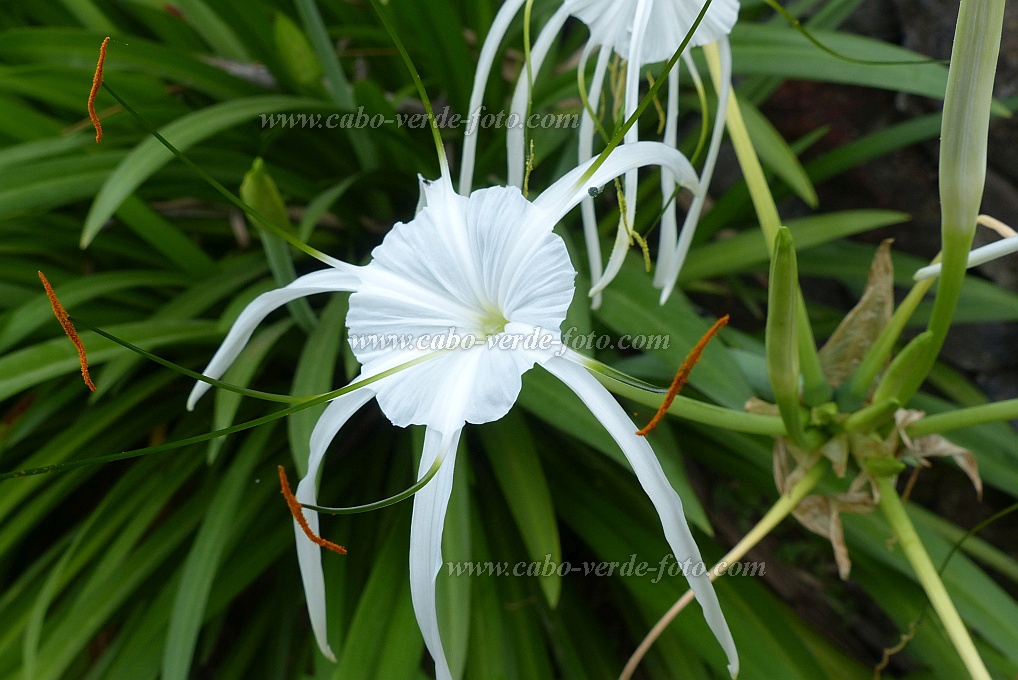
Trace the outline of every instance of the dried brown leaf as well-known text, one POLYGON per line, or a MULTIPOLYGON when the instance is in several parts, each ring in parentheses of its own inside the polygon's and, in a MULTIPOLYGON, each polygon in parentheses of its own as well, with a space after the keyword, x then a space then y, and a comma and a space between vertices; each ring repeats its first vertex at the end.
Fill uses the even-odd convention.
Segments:
POLYGON ((893 241, 889 239, 882 242, 875 253, 864 292, 856 306, 847 314, 819 353, 821 365, 826 378, 833 387, 837 387, 853 374, 860 363, 892 316, 894 303, 893 286, 893 265, 890 254, 890 246, 893 241))

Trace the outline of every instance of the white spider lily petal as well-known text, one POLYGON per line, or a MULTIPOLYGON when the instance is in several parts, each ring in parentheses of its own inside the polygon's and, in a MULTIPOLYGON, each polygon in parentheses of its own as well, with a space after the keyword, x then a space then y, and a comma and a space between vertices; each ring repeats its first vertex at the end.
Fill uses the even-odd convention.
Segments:
POLYGON ((639 142, 618 146, 592 176, 582 182, 580 180, 597 159, 593 160, 565 174, 534 201, 534 205, 544 209, 555 223, 593 191, 597 191, 605 184, 632 169, 650 165, 657 165, 667 169, 673 174, 677 184, 696 191, 699 183, 698 176, 686 157, 674 148, 659 142, 639 142))
MULTIPOLYGON (((677 242, 677 201, 670 197, 675 189, 675 181, 670 172, 665 168, 661 173, 661 182, 662 200, 667 203, 661 218, 659 242, 659 252, 652 285, 661 288, 664 284, 664 276, 673 252, 672 244, 677 242)), ((677 145, 677 133, 679 110, 679 69, 673 68, 669 73, 666 115, 663 143, 673 147, 677 145)))
MULTIPOLYGON (((709 185, 718 156, 725 127, 725 122, 730 94, 732 63, 730 44, 726 36, 717 41, 721 71, 719 98, 711 139, 701 176, 701 183, 687 214, 675 248, 671 252, 665 267, 666 272, 662 279, 661 305, 665 303, 673 291, 692 242, 696 227, 708 194, 709 185)), ((695 68, 690 57, 685 54, 689 70, 695 68)))
MULTIPOLYGON (((204 373, 219 377, 237 356, 259 322, 288 301, 317 292, 352 291, 347 326, 353 352, 362 366, 362 380, 428 354, 437 356, 331 401, 312 434, 308 472, 297 487, 297 499, 303 503, 316 504, 316 477, 327 448, 341 426, 364 403, 374 396, 387 417, 396 425, 424 424, 427 430, 421 475, 443 451, 452 457, 463 423, 484 423, 503 417, 518 398, 522 374, 551 355, 513 345, 531 336, 555 347, 575 288, 575 275, 563 240, 552 232, 554 221, 514 188, 500 187, 458 196, 445 175, 436 182, 422 182, 424 201, 412 222, 397 224, 374 251, 371 263, 359 269, 348 265, 304 276, 285 288, 260 295, 242 313, 204 373), (473 345, 467 350, 425 346, 404 347, 385 343, 388 334, 421 338, 448 338, 452 333, 473 345)), ((449 677, 435 616, 435 577, 441 562, 441 532, 454 470, 447 464, 416 499, 411 540, 411 575, 413 604, 441 678, 449 677)), ((325 601, 320 549, 300 533, 297 538, 298 556, 314 633, 324 655, 334 658, 326 637, 325 601)), ((191 393, 191 406, 208 388, 200 382, 191 393)), ((318 513, 304 511, 311 529, 318 530, 318 513)))
MULTIPOLYGON (((570 359, 571 355, 567 354, 563 357, 554 357, 543 364, 544 368, 560 379, 577 395, 604 426, 622 450, 659 515, 666 538, 678 563, 689 559, 693 565, 702 563, 702 558, 683 514, 681 500, 668 481, 646 438, 636 434, 636 427, 612 395, 584 368, 570 359)), ((716 594, 705 570, 698 576, 693 572, 687 575, 690 586, 702 608, 707 623, 727 655, 729 672, 733 678, 738 674, 739 662, 736 648, 716 594)))
MULTIPOLYGON (((637 2, 610 0, 564 0, 564 5, 589 28, 592 42, 609 47, 628 60, 645 64, 668 60, 678 48, 702 9, 703 3, 699 0, 651 0, 650 19, 643 40, 634 40, 634 25, 637 13, 637 2)), ((713 0, 689 43, 690 48, 714 42, 730 33, 738 14, 738 0, 713 0)))
MULTIPOLYGON (((1018 251, 1018 236, 1012 236, 975 249, 970 252, 967 262, 967 268, 974 267, 1018 251)), ((914 280, 918 281, 938 277, 942 267, 940 263, 920 268, 914 275, 914 280)))
MULTIPOLYGON (((589 111, 597 112, 600 101, 601 92, 611 54, 610 50, 604 49, 599 52, 587 97, 589 109, 585 107, 581 112, 579 135, 578 161, 581 166, 588 162, 593 156, 594 120, 589 111)), ((593 198, 588 196, 583 198, 581 205, 581 214, 590 271, 590 281, 596 281, 601 278, 603 269, 598 228, 593 198)), ((588 43, 580 60, 578 68, 584 69, 593 45, 588 43)), ((601 306, 601 294, 594 294, 592 298, 592 308, 596 310, 601 306)))
MULTIPOLYGON (((203 372, 206 376, 217 379, 221 377, 243 349, 259 323, 273 311, 291 301, 311 294, 355 290, 359 281, 357 267, 340 262, 337 267, 312 273, 298 278, 283 288, 267 292, 259 296, 246 307, 234 323, 219 349, 203 372)), ((187 410, 192 410, 199 399, 211 387, 207 382, 197 382, 187 400, 187 410)))
MULTIPOLYGON (((480 116, 486 84, 501 41, 516 14, 523 5, 526 0, 506 0, 496 15, 486 37, 479 55, 477 68, 475 72, 468 112, 470 116, 480 116)), ((469 124, 464 139, 464 145, 460 169, 459 194, 468 195, 471 191, 477 144, 477 123, 474 123, 472 128, 469 124)))
MULTIPOLYGON (((419 424, 442 428, 443 433, 467 423, 483 423, 502 418, 515 402, 521 386, 521 374, 533 366, 533 359, 525 353, 500 349, 499 338, 514 324, 552 329, 556 340, 574 291, 574 273, 563 240, 552 232, 553 223, 515 188, 501 187, 476 191, 466 199, 445 188, 429 193, 428 204, 410 224, 397 224, 373 253, 373 261, 363 268, 362 284, 351 297, 347 323, 352 338, 381 338, 396 334, 419 338, 457 337, 463 341, 457 349, 376 383, 377 400, 384 413, 395 425, 419 424), (451 409, 447 399, 435 397, 452 393, 465 395, 463 409, 451 409), (452 302, 442 308, 435 302, 444 298, 452 302), (401 291, 421 290, 414 297, 401 291), (445 210, 436 207, 444 201, 445 210)), ((381 344, 373 346, 358 343, 351 346, 366 375, 377 373, 376 362, 386 360, 394 350, 381 344)))
MULTIPOLYGON (((524 64, 511 101, 509 119, 519 121, 519 125, 507 127, 507 183, 511 186, 522 187, 524 182, 526 156, 528 152, 525 146, 525 129, 529 99, 531 95, 528 78, 528 67, 524 64)), ((570 13, 562 6, 552 17, 541 31, 536 41, 531 45, 529 71, 535 79, 540 70, 544 60, 570 13)))
MULTIPOLYGON (((639 98, 640 71, 644 65, 669 59, 680 46, 704 7, 700 0, 563 0, 562 6, 545 25, 531 49, 530 73, 536 75, 568 14, 586 23, 591 34, 579 62, 583 70, 594 47, 602 47, 587 100, 596 108, 611 52, 619 54, 628 61, 623 110, 627 117, 635 111, 639 98)), ((666 208, 662 223, 658 261, 653 284, 663 289, 662 303, 670 296, 701 212, 723 132, 720 122, 724 119, 729 83, 726 77, 703 176, 696 186, 694 203, 687 215, 681 235, 677 235, 674 205, 666 208)), ((624 191, 629 200, 606 267, 602 265, 594 205, 590 200, 583 201, 582 217, 590 267, 592 307, 600 307, 602 291, 616 275, 631 244, 629 231, 635 225, 637 173, 632 169, 625 174, 624 191)), ((497 14, 481 50, 470 100, 471 121, 465 138, 460 179, 460 193, 469 194, 476 155, 476 119, 481 113, 484 90, 500 43, 524 0, 506 0, 497 14)), ((713 0, 686 46, 692 48, 725 39, 738 19, 739 0, 713 0)), ((523 124, 507 130, 507 176, 509 185, 520 186, 524 183, 526 162, 525 131, 523 124)), ((665 142, 675 146, 674 132, 678 111, 677 72, 669 75, 669 94, 665 142)), ((594 127, 590 114, 584 109, 580 121, 579 164, 584 164, 591 157, 594 127)), ((511 113, 522 119, 531 93, 526 68, 522 70, 511 101, 511 113)), ((667 170, 662 173, 662 189, 670 197, 672 187, 667 170)), ((625 134, 626 145, 639 140, 635 125, 625 134)), ((727 41, 721 51, 728 52, 727 41)))
POLYGON ((436 578, 442 566, 442 541, 446 512, 451 495, 456 451, 461 431, 457 429, 445 435, 429 427, 426 433, 419 470, 423 477, 439 455, 446 459, 431 482, 415 495, 410 534, 410 571, 411 599, 424 640, 435 663, 437 680, 450 680, 452 676, 442 643, 438 623, 436 593, 436 578))
MULTIPOLYGON (((604 53, 615 52, 628 60, 624 109, 627 118, 635 109, 639 98, 640 70, 644 65, 669 59, 679 47, 704 5, 692 0, 641 0, 622 2, 611 0, 564 0, 564 6, 589 27, 590 37, 584 55, 594 46, 601 46, 604 53)), ((662 290, 661 303, 665 302, 673 290, 704 205, 722 137, 731 77, 727 74, 723 79, 714 131, 701 177, 681 233, 677 233, 674 204, 667 206, 662 217, 658 261, 653 283, 662 290)), ((632 243, 628 232, 635 224, 637 174, 632 171, 626 174, 624 190, 628 198, 625 219, 621 220, 607 265, 602 269, 593 204, 587 200, 583 207, 583 221, 590 260, 592 305, 596 309, 600 304, 600 294, 617 274, 632 243)), ((721 41, 723 69, 729 75, 731 61, 727 38, 738 16, 739 0, 713 0, 687 44, 689 48, 721 41)), ((674 68, 669 75, 669 89, 665 126, 665 143, 675 147, 675 130, 678 113, 678 73, 674 68)), ((580 163, 587 159, 594 128, 581 118, 580 163)), ((662 173, 662 190, 666 201, 675 186, 665 169, 662 173)), ((629 145, 639 139, 635 125, 627 133, 625 141, 629 145)), ((690 69, 694 72, 688 49, 683 54, 690 69)))
MULTIPOLYGON (((341 428, 354 413, 372 398, 373 394, 370 388, 363 388, 341 396, 329 403, 313 430, 310 440, 310 453, 306 475, 298 484, 295 494, 296 499, 302 504, 317 505, 317 475, 326 450, 341 428)), ((294 525, 298 559, 312 629, 322 654, 333 661, 337 660, 327 640, 326 596, 321 559, 321 548, 308 538, 295 520, 294 525)), ((305 509, 303 513, 309 527, 314 534, 320 534, 318 512, 305 509)))
MULTIPOLYGON (((620 270, 631 243, 630 232, 635 229, 638 173, 635 168, 626 172, 624 183, 624 194, 626 198, 626 212, 620 218, 615 241, 609 260, 600 279, 592 279, 590 295, 597 295, 613 280, 620 270)), ((634 114, 639 102, 640 74, 641 64, 640 60, 629 60, 627 66, 626 87, 624 101, 624 117, 627 121, 634 114)), ((648 27, 653 0, 638 0, 632 25, 632 37, 635 44, 640 44, 648 27)), ((624 141, 627 146, 639 142, 639 125, 634 125, 626 132, 624 141)))

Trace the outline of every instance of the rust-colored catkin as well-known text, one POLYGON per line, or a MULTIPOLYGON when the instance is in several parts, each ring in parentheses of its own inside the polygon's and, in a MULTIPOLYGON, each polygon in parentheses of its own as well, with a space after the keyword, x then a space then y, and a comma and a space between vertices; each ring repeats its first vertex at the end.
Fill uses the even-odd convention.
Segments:
POLYGON ((77 349, 83 380, 90 390, 94 392, 96 388, 90 376, 85 348, 78 334, 65 309, 59 301, 52 287, 43 272, 38 271, 38 275, 44 287, 54 313, 64 331, 77 349))
POLYGON ((699 360, 708 343, 730 319, 727 314, 717 320, 707 332, 690 351, 678 370, 671 384, 663 403, 649 423, 643 428, 637 431, 637 435, 646 436, 660 422, 685 384, 693 368, 699 360))
POLYGON ((347 552, 344 547, 327 540, 315 534, 309 526, 304 516, 302 507, 300 503, 292 493, 284 467, 280 465, 278 470, 282 493, 293 517, 305 534, 311 541, 320 546, 339 554, 346 554, 347 552))
POLYGON ((88 99, 87 106, 89 116, 96 131, 96 143, 100 143, 103 135, 102 127, 98 116, 95 111, 94 104, 98 91, 103 82, 103 68, 106 55, 107 45, 110 39, 107 36, 102 43, 98 60, 94 75, 93 82, 88 99))

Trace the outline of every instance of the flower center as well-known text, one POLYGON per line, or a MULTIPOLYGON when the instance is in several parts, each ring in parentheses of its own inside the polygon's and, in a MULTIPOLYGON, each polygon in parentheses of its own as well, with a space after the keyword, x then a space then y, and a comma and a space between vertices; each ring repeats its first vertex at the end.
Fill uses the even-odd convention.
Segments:
POLYGON ((483 340, 504 331, 505 327, 509 322, 498 308, 486 308, 479 320, 478 324, 483 340))

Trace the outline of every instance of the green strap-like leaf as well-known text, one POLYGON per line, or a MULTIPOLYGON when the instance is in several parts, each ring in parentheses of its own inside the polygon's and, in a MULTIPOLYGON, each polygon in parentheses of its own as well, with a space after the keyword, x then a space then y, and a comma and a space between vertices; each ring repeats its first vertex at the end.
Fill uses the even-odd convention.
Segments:
MULTIPOLYGON (((267 116, 283 111, 294 110, 314 111, 330 107, 319 100, 284 96, 265 96, 248 98, 216 104, 178 119, 162 128, 159 132, 181 151, 242 122, 258 121, 262 115, 267 116)), ((86 248, 98 233, 102 226, 118 208, 124 199, 173 158, 173 154, 154 138, 148 138, 136 147, 113 172, 103 185, 91 207, 82 232, 81 245, 86 248)))

